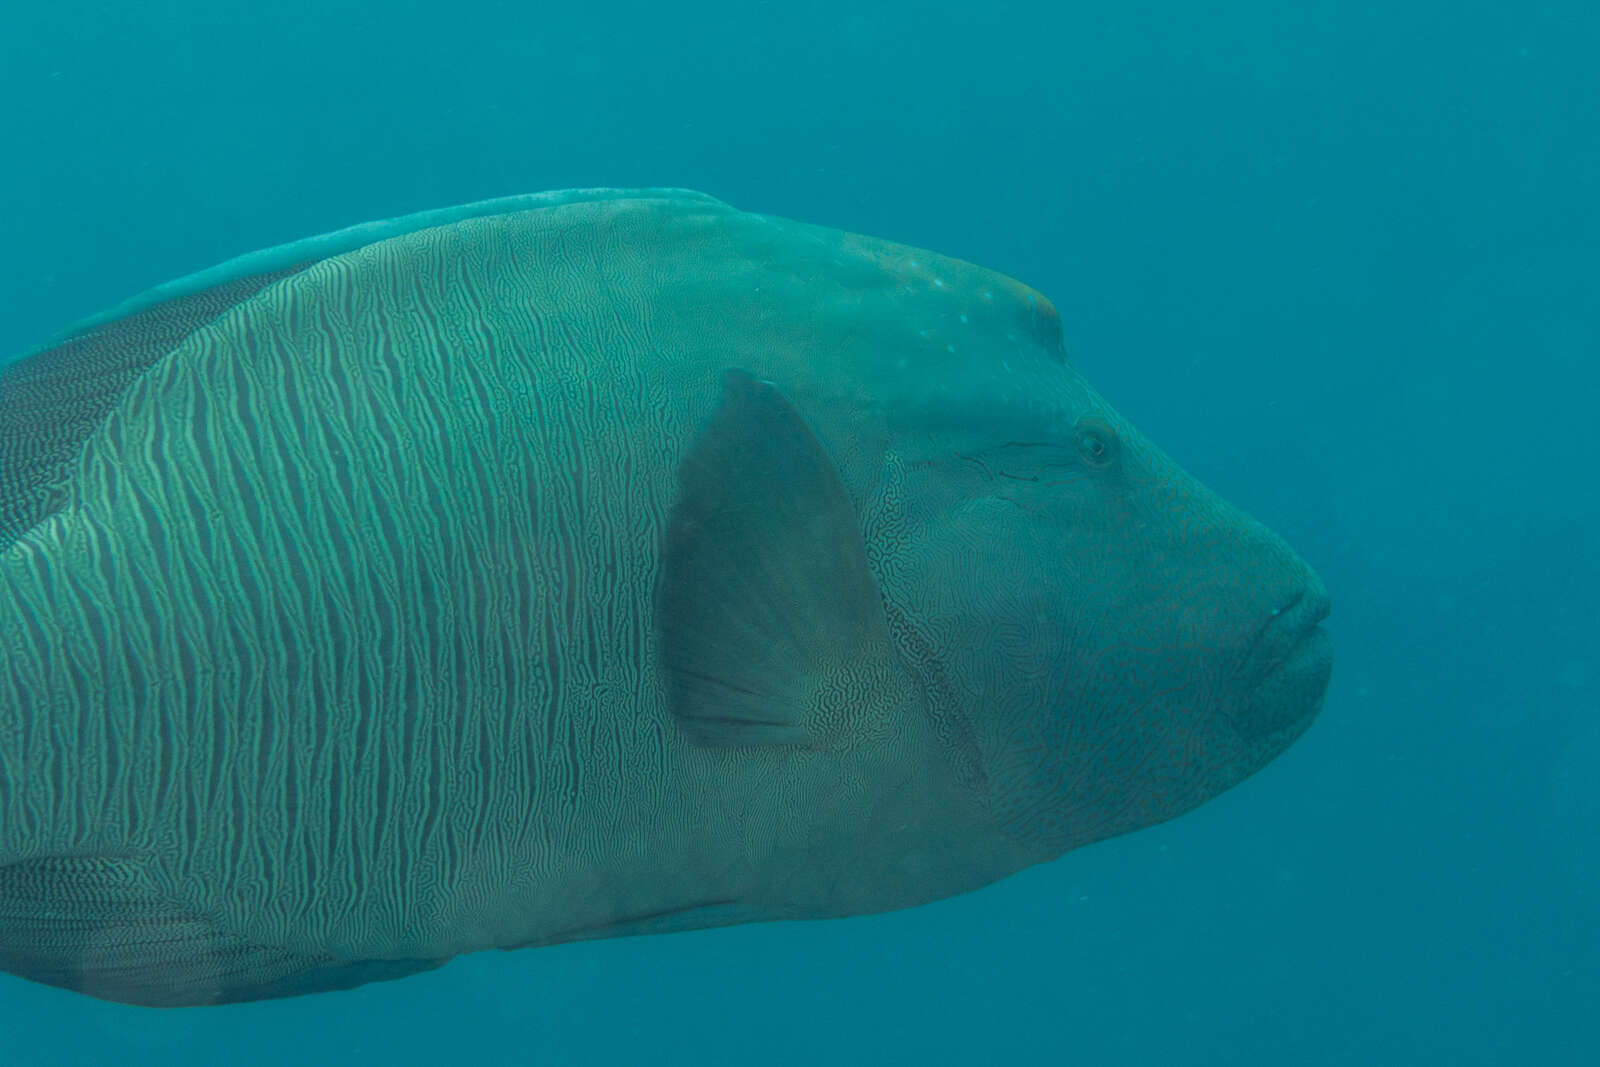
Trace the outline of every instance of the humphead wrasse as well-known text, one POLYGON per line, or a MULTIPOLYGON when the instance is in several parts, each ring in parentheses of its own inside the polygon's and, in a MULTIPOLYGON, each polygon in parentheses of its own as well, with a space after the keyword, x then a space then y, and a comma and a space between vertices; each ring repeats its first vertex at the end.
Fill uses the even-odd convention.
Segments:
POLYGON ((1058 314, 1044 296, 988 269, 888 242, 739 211, 698 193, 576 191, 512 198, 358 227, 256 254, 151 291, 7 365, 0 383, 0 970, 104 998, 152 1006, 215 1003, 334 990, 429 969, 467 951, 901 908, 971 890, 1076 847, 1176 816, 1253 774, 1303 733, 1321 705, 1331 666, 1323 584, 1280 539, 1190 478, 1101 400, 1065 358, 1058 314))

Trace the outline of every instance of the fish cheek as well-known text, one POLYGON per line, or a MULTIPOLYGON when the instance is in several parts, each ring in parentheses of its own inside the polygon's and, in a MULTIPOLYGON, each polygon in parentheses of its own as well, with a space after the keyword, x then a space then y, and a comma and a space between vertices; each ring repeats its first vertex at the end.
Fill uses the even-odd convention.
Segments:
POLYGON ((1037 531, 1015 504, 991 495, 954 502, 942 493, 919 494, 912 487, 899 502, 901 515, 890 519, 881 505, 866 509, 875 566, 893 617, 902 621, 897 639, 903 657, 914 664, 934 707, 944 709, 945 720, 967 739, 979 767, 994 757, 1022 724, 1033 724, 1055 683, 1059 628, 1052 596, 1058 584, 1046 574, 1049 564, 1037 531))

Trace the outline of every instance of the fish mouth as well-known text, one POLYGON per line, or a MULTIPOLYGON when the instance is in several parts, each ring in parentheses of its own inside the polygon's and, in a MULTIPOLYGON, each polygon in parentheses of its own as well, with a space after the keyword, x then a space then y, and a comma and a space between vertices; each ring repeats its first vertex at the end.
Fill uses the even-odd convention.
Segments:
POLYGON ((1328 617, 1330 610, 1328 595, 1319 589, 1302 589, 1286 605, 1274 611, 1262 627, 1256 643, 1258 653, 1263 655, 1266 674, 1276 669, 1292 658, 1297 651, 1321 631, 1320 623, 1328 617))
POLYGON ((1321 708, 1332 667, 1332 643, 1320 623, 1328 616, 1330 607, 1327 594, 1318 587, 1303 589, 1264 622, 1247 656, 1244 691, 1231 716, 1240 733, 1253 740, 1292 731, 1290 737, 1299 735, 1321 708))

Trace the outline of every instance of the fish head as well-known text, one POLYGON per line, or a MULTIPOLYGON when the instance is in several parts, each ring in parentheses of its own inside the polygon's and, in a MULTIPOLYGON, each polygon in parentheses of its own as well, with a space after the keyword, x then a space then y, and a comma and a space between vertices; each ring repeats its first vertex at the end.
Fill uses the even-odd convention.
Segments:
POLYGON ((1328 612, 1328 595, 1319 577, 1282 539, 1186 473, 1098 395, 1064 355, 1058 316, 1046 298, 1008 279, 965 264, 922 256, 916 269, 937 274, 948 308, 928 304, 914 318, 920 323, 878 366, 890 437, 883 474, 864 523, 876 574, 911 662, 919 664, 931 701, 947 701, 973 737, 989 807, 1004 830, 1034 855, 1045 856, 1177 816, 1261 769, 1305 731, 1321 706, 1331 670, 1331 645, 1319 624, 1328 612))

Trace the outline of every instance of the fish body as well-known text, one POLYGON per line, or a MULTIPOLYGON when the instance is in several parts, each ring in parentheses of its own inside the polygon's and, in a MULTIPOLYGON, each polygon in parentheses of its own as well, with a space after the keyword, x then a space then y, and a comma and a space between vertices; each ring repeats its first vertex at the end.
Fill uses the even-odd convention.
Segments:
POLYGON ((1177 815, 1256 770, 1302 732, 1320 705, 1329 665, 1322 583, 1279 539, 1199 486, 1103 403, 1064 359, 1058 316, 1043 295, 983 268, 888 242, 738 211, 698 193, 547 193, 378 223, 268 251, 152 291, 0 370, 0 969, 114 1000, 165 1006, 314 993, 417 972, 473 950, 902 908, 972 889, 1083 844, 1177 815))

